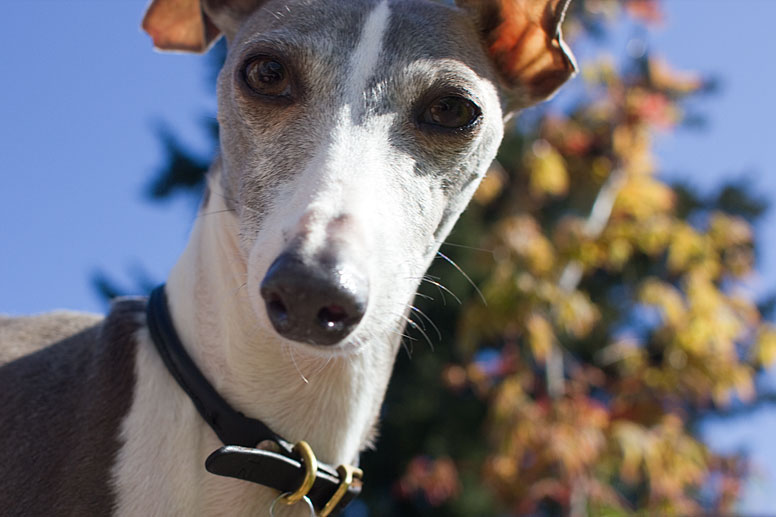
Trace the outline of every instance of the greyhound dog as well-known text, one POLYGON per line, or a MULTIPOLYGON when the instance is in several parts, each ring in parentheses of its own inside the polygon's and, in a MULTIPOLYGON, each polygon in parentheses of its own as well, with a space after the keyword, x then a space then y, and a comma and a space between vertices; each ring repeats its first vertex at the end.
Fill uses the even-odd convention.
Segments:
POLYGON ((202 52, 223 33, 229 49, 217 82, 220 151, 208 174, 206 192, 187 246, 165 283, 149 299, 117 299, 105 319, 72 313, 0 319, 0 438, 0 512, 4 515, 264 515, 281 498, 285 510, 296 515, 336 513, 359 490, 357 456, 370 442, 417 284, 490 165, 501 142, 505 120, 518 110, 547 98, 576 71, 572 55, 562 42, 559 28, 568 0, 181 0, 153 0, 142 24, 160 50, 202 52))

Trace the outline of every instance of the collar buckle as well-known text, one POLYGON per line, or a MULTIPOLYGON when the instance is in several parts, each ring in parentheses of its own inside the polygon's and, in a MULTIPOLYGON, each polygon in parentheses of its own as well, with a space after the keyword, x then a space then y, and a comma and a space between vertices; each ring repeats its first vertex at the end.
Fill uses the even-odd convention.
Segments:
POLYGON ((319 512, 319 517, 328 517, 340 502, 352 484, 354 480, 362 481, 363 477, 363 471, 359 468, 344 464, 337 467, 337 471, 340 478, 340 483, 336 491, 325 505, 323 509, 319 512))
POLYGON ((304 441, 299 441, 293 448, 293 452, 299 454, 306 469, 304 478, 297 490, 292 493, 283 496, 281 499, 286 505, 292 505, 303 499, 309 493, 315 482, 318 468, 318 463, 312 449, 308 443, 304 441))

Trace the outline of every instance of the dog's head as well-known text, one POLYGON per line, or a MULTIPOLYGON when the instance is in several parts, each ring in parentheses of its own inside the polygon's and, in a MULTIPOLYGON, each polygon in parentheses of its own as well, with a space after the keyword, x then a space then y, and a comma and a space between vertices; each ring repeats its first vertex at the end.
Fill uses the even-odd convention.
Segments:
POLYGON ((396 343, 420 279, 493 160, 502 137, 505 118, 513 112, 547 98, 574 73, 574 61, 560 39, 563 0, 457 0, 457 6, 423 0, 153 0, 143 24, 160 50, 205 51, 222 32, 228 40, 228 54, 217 84, 221 146, 218 185, 239 220, 241 250, 248 274, 246 289, 256 293, 253 310, 260 325, 291 341, 315 345, 307 349, 347 351, 375 338, 396 343))

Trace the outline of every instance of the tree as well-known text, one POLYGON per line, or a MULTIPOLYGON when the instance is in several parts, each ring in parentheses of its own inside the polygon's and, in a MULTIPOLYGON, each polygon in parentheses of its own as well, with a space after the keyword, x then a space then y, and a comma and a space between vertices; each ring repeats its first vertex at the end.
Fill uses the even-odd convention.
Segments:
MULTIPOLYGON (((426 278, 416 302, 417 308, 385 402, 379 447, 362 458, 367 476, 364 497, 371 515, 465 515, 522 514, 620 515, 634 509, 667 515, 731 510, 746 472, 745 458, 713 454, 697 437, 696 424, 704 415, 756 402, 754 375, 776 359, 776 328, 765 322, 754 301, 736 287, 754 266, 755 241, 751 225, 766 207, 741 185, 730 184, 706 200, 684 186, 668 187, 656 174, 651 144, 655 130, 670 131, 683 121, 681 106, 686 98, 703 93, 709 84, 696 75, 676 72, 665 63, 645 53, 618 66, 605 58, 583 68, 583 84, 562 111, 545 108, 528 114, 507 134, 497 161, 426 278)), ((620 8, 630 15, 628 22, 647 25, 662 16, 656 0, 632 0, 621 3, 577 0, 565 31, 578 40, 604 37, 609 23, 625 23, 620 8)), ((206 163, 165 135, 170 161, 153 183, 152 194, 162 201, 181 188, 199 190, 206 163)))
MULTIPOLYGON (((389 461, 366 458, 366 470, 401 476, 396 493, 401 503, 383 514, 420 515, 528 514, 617 515, 634 509, 664 515, 731 510, 747 467, 742 457, 714 455, 695 435, 695 423, 704 414, 755 400, 754 374, 775 359, 776 333, 762 318, 754 302, 736 287, 754 266, 754 240, 750 224, 765 208, 740 186, 726 185, 716 199, 701 200, 685 188, 672 189, 657 178, 650 140, 655 130, 671 131, 681 120, 681 101, 708 86, 696 75, 675 72, 665 63, 646 54, 617 67, 605 59, 584 69, 585 92, 562 114, 546 111, 516 128, 503 144, 496 169, 487 177, 450 241, 463 245, 442 249, 481 285, 484 304, 444 261, 430 273, 465 301, 461 310, 420 299, 420 308, 435 321, 457 322, 449 348, 440 346, 431 358, 400 363, 386 404, 385 435, 379 448, 411 455, 402 474, 391 468, 389 461), (448 390, 430 390, 446 407, 429 422, 430 404, 417 396, 442 379, 448 390)), ((601 3, 577 3, 575 31, 579 38, 603 33, 594 9, 601 3)), ((621 4, 644 24, 661 15, 657 2, 637 1, 621 4)))

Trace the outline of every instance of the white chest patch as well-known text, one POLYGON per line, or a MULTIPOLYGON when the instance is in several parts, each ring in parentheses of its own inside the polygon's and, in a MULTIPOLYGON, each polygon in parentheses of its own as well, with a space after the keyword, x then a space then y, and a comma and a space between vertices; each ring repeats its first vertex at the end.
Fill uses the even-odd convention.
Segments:
POLYGON ((205 471, 204 463, 208 454, 220 447, 220 442, 199 415, 191 402, 168 372, 150 339, 146 328, 137 333, 136 384, 132 405, 122 424, 120 437, 122 444, 112 471, 112 481, 118 499, 114 515, 125 517, 170 516, 246 516, 265 515, 275 495, 273 491, 251 483, 213 475, 205 471))

